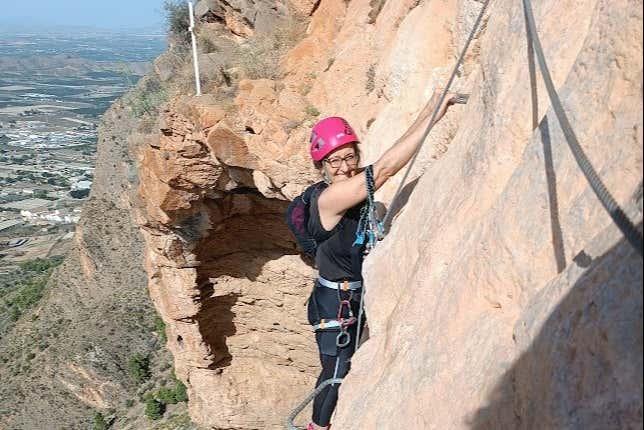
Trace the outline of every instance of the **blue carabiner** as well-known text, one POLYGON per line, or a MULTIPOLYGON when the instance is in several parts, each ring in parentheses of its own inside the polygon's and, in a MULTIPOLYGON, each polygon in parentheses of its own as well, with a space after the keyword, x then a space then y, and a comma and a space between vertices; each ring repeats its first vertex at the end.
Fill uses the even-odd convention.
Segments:
POLYGON ((356 238, 353 244, 353 246, 360 245, 360 246, 364 245, 365 241, 365 236, 364 232, 360 232, 362 233, 356 233, 356 238))

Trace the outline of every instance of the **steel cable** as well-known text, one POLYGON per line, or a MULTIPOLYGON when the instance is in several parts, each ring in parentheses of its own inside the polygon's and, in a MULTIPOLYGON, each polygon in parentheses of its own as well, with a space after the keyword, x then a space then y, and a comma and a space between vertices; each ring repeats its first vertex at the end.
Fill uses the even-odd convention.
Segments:
MULTIPOLYGON (((460 67, 463 62, 471 44, 475 37, 481 25, 484 16, 489 6, 490 0, 486 0, 479 14, 472 30, 457 61, 449 80, 443 91, 439 100, 433 112, 428 126, 417 147, 405 174, 393 198, 389 207, 390 209, 396 207, 395 205, 401 194, 406 181, 417 159, 423 144, 429 135, 433 127, 441 107, 442 106, 457 75, 460 67)), ((391 218, 393 211, 389 210, 383 220, 384 226, 391 226, 391 218)))
POLYGON ((580 145, 575 133, 566 114, 552 79, 538 34, 530 0, 523 0, 523 4, 527 22, 529 43, 533 46, 553 109, 556 115, 568 144, 578 164, 603 206, 629 242, 639 253, 643 256, 643 239, 642 234, 628 217, 605 186, 580 145))

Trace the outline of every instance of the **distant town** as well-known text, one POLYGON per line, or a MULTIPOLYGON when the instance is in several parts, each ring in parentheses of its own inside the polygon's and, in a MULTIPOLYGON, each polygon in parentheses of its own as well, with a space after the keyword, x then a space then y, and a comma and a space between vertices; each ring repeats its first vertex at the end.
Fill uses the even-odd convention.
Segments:
POLYGON ((98 120, 113 101, 134 85, 165 46, 164 37, 139 35, 62 36, 0 35, 0 274, 11 272, 19 262, 65 254, 81 215, 83 202, 90 194, 95 163, 98 120))

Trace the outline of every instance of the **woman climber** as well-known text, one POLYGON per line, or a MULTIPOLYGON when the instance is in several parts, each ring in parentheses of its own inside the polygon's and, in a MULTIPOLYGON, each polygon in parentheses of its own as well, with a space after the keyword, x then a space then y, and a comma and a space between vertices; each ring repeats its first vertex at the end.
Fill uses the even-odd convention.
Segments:
MULTIPOLYGON (((360 222, 368 192, 366 184, 371 183, 371 187, 377 189, 409 162, 413 156, 440 98, 437 91, 410 129, 371 166, 365 169, 359 167, 360 161, 359 140, 350 125, 344 119, 336 117, 326 118, 315 125, 312 131, 310 152, 315 165, 320 171, 327 186, 316 187, 311 194, 309 205, 308 232, 317 245, 315 257, 319 275, 309 301, 308 310, 309 322, 314 326, 322 367, 316 386, 329 379, 344 378, 349 371, 351 358, 356 348, 358 324, 356 317, 360 311, 362 284, 361 269, 365 246, 356 237, 356 232, 364 225, 360 222)), ((338 399, 338 385, 328 385, 314 400, 313 415, 307 430, 329 429, 332 415, 338 399)), ((447 98, 438 111, 436 122, 441 119, 450 105, 457 102, 458 98, 447 98)))

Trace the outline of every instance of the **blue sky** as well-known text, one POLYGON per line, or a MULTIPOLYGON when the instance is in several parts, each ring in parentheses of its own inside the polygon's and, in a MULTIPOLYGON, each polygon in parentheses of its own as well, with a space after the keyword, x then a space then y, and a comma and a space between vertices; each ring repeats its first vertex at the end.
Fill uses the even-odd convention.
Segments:
POLYGON ((0 0, 0 9, 2 13, 0 17, 0 23, 12 25, 61 26, 86 26, 109 29, 163 27, 163 16, 162 12, 164 0, 0 0))

